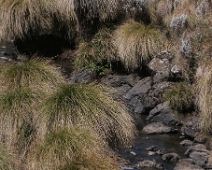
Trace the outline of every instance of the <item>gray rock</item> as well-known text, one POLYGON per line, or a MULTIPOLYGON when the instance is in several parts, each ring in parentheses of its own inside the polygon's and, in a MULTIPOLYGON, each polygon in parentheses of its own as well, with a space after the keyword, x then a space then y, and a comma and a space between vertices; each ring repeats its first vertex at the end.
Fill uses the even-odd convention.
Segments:
POLYGON ((180 15, 172 18, 172 19, 170 23, 170 27, 173 31, 178 32, 186 29, 188 24, 188 16, 184 14, 182 14, 180 15))
POLYGON ((180 123, 175 117, 173 113, 173 111, 169 105, 169 102, 165 102, 163 103, 162 103, 158 105, 149 112, 149 116, 146 119, 147 121, 152 122, 160 122, 170 125, 179 125, 180 123))
POLYGON ((129 101, 129 105, 130 105, 132 109, 131 109, 135 114, 139 114, 143 112, 142 111, 144 110, 144 107, 140 100, 140 97, 136 96, 134 97, 129 101))
POLYGON ((158 153, 151 151, 149 151, 148 154, 150 156, 154 156, 158 153))
POLYGON ((193 151, 195 152, 192 152, 189 156, 192 160, 193 163, 199 166, 204 167, 205 167, 207 163, 209 158, 209 154, 205 152, 199 152, 193 151))
POLYGON ((194 164, 193 164, 191 159, 182 159, 178 161, 174 169, 175 170, 205 170, 199 166, 198 166, 194 164))
POLYGON ((126 93, 125 98, 129 100, 133 97, 137 96, 142 97, 146 94, 148 93, 148 92, 151 88, 151 86, 152 82, 151 77, 147 77, 141 80, 130 90, 126 93))
POLYGON ((151 146, 145 149, 148 151, 157 151, 159 148, 156 146, 151 146))
POLYGON ((186 137, 193 140, 197 131, 197 129, 195 129, 188 127, 182 127, 181 130, 182 134, 186 137))
POLYGON ((199 144, 189 147, 185 153, 185 155, 189 156, 192 152, 204 152, 208 154, 209 154, 211 153, 207 150, 205 145, 202 144, 199 144))
POLYGON ((183 140, 180 144, 181 146, 188 147, 192 146, 194 142, 190 140, 183 140))
POLYGON ((69 81, 69 83, 83 83, 87 84, 93 82, 96 78, 96 77, 95 73, 92 72, 88 69, 85 69, 78 71, 72 76, 71 77, 69 81))
POLYGON ((149 160, 144 160, 142 161, 135 165, 137 166, 135 166, 137 169, 141 169, 148 168, 148 170, 153 170, 158 169, 159 170, 163 170, 163 168, 162 164, 157 164, 157 163, 154 159, 153 161, 149 160))
POLYGON ((132 87, 133 86, 138 83, 138 82, 140 79, 141 78, 137 75, 135 74, 132 74, 128 75, 110 75, 106 77, 103 81, 106 85, 114 87, 120 87, 126 84, 132 87))
POLYGON ((155 152, 159 155, 162 155, 166 153, 166 151, 164 150, 158 149, 160 150, 158 150, 155 152))
POLYGON ((167 153, 162 156, 163 161, 168 162, 177 162, 181 157, 176 153, 167 153))
POLYGON ((159 122, 157 123, 152 123, 148 125, 146 125, 143 129, 144 132, 148 134, 156 134, 167 133, 172 132, 172 128, 163 124, 164 123, 159 122))

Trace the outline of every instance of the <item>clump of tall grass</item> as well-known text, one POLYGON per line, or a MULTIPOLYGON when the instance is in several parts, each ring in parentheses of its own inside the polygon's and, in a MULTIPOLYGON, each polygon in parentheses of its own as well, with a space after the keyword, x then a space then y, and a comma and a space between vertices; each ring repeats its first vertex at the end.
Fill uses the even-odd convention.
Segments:
POLYGON ((82 169, 94 170, 103 169, 101 170, 119 169, 113 165, 115 163, 106 155, 106 151, 104 146, 104 142, 91 131, 78 127, 66 129, 61 129, 55 132, 53 131, 48 134, 45 139, 41 144, 37 146, 37 151, 35 151, 34 156, 31 160, 32 169, 38 169, 43 170, 52 169, 59 170, 75 169, 73 170, 82 169))
POLYGON ((212 133, 212 107, 211 109, 212 103, 212 80, 212 71, 211 66, 212 62, 209 60, 210 61, 205 61, 200 64, 198 69, 197 70, 196 81, 195 88, 196 100, 196 104, 198 107, 200 119, 200 126, 203 131, 212 133))
MULTIPOLYGON (((40 0, 36 1, 30 0, 0 0, 0 8, 1 14, 0 12, 1 37, 8 39, 18 38, 22 39, 33 36, 47 34, 57 34, 58 30, 62 35, 61 29, 62 25, 67 27, 66 31, 70 31, 73 29, 70 29, 76 25, 76 18, 73 7, 70 5, 72 1, 63 0, 61 1, 51 0, 53 1, 45 0, 40 0), (57 28, 57 31, 54 29, 57 28)), ((67 32, 66 36, 71 33, 67 32)))
POLYGON ((143 25, 139 23, 135 22, 129 22, 131 23, 126 23, 119 27, 115 32, 115 46, 117 47, 118 53, 120 60, 124 65, 127 69, 132 70, 141 67, 143 63, 149 61, 151 57, 162 50, 163 46, 164 39, 161 35, 160 31, 150 26, 143 25))
POLYGON ((180 113, 184 113, 182 112, 186 111, 192 107, 193 101, 193 96, 192 92, 191 87, 189 87, 186 83, 182 82, 173 86, 166 92, 165 99, 170 102, 171 107, 177 112, 180 113))
POLYGON ((47 61, 40 61, 37 59, 31 59, 27 61, 22 63, 17 63, 6 65, 2 65, 2 68, 0 74, 0 78, 1 80, 0 85, 3 89, 7 88, 12 90, 13 89, 23 87, 28 87, 33 89, 31 90, 45 89, 42 91, 50 91, 52 87, 53 87, 63 82, 64 82, 63 78, 58 68, 52 65, 47 61))
POLYGON ((49 119, 49 123, 47 126, 51 129, 57 130, 58 128, 65 127, 71 128, 77 125, 85 127, 91 128, 110 144, 114 146, 121 144, 125 146, 129 145, 135 133, 135 129, 132 118, 126 111, 124 107, 110 98, 107 93, 103 91, 102 87, 92 85, 72 84, 70 85, 63 85, 44 102, 44 113, 48 115, 49 119))

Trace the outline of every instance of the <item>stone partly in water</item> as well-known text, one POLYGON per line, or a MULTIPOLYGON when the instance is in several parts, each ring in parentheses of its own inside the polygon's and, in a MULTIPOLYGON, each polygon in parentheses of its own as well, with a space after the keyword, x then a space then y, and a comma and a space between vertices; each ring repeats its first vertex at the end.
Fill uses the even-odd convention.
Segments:
POLYGON ((148 168, 148 170, 153 170, 158 169, 159 170, 163 170, 163 166, 160 164, 158 164, 154 159, 153 161, 149 160, 144 160, 142 161, 135 165, 137 166, 135 166, 137 169, 141 169, 148 168))
POLYGON ((162 158, 165 162, 177 162, 181 157, 176 153, 167 153, 163 155, 162 158))
POLYGON ((163 124, 164 123, 159 122, 157 123, 152 123, 148 125, 146 125, 143 129, 144 132, 148 134, 155 134, 168 133, 172 132, 172 128, 163 124))
POLYGON ((188 147, 192 146, 194 142, 190 140, 184 140, 179 144, 184 147, 188 147))

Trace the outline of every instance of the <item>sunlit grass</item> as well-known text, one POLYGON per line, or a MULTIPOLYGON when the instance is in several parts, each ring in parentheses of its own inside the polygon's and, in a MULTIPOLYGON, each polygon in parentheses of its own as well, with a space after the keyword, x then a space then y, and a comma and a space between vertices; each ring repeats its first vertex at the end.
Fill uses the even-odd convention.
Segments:
POLYGON ((35 151, 35 157, 30 161, 36 165, 35 169, 38 168, 41 170, 48 170, 46 169, 59 170, 57 169, 64 170, 80 169, 94 170, 103 169, 101 170, 119 169, 115 165, 112 159, 111 160, 107 154, 106 156, 106 151, 104 146, 104 142, 103 142, 94 134, 90 131, 82 128, 75 128, 68 129, 62 129, 55 132, 50 132, 46 137, 43 143, 37 146, 37 151, 35 151))
POLYGON ((73 84, 71 85, 64 85, 59 88, 56 92, 45 101, 44 106, 44 113, 49 115, 49 128, 55 130, 61 127, 68 127, 70 128, 78 125, 91 128, 103 138, 113 145, 121 144, 124 146, 128 145, 134 136, 135 132, 133 121, 130 115, 126 112, 125 107, 119 103, 114 101, 112 98, 108 97, 108 94, 104 92, 102 88, 98 86, 90 85, 73 84))
POLYGON ((129 22, 131 23, 126 23, 120 26, 115 32, 115 44, 117 48, 119 57, 121 61, 127 69, 132 70, 141 67, 143 63, 149 61, 152 56, 158 52, 162 50, 164 43, 165 40, 163 39, 159 30, 155 29, 150 26, 143 25, 139 23, 135 22, 129 22))

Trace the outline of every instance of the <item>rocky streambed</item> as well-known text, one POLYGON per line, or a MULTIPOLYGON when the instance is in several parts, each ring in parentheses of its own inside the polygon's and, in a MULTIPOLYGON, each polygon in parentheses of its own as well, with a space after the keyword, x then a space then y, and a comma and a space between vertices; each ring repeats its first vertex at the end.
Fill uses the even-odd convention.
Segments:
MULTIPOLYGON (((110 89, 111 89, 111 95, 115 100, 119 100, 123 102, 127 105, 130 112, 135 119, 139 134, 136 138, 131 148, 118 151, 121 157, 127 160, 127 163, 121 167, 124 170, 152 169, 181 170, 193 170, 212 169, 211 152, 206 147, 206 138, 199 133, 198 118, 195 113, 191 112, 185 116, 177 116, 174 112, 169 103, 163 100, 163 96, 167 89, 176 84, 181 73, 180 67, 172 62, 173 56, 165 51, 156 55, 148 64, 144 74, 139 73, 120 75, 121 74, 108 75, 97 80, 110 89)), ((97 81, 96 75, 88 69, 81 70, 70 73, 72 70, 72 62, 70 62, 70 69, 68 61, 63 62, 57 62, 55 63, 65 69, 66 73, 69 77, 69 83, 89 83, 97 81)), ((13 56, 3 43, 0 49, 0 60, 7 61, 13 60, 13 56)))

